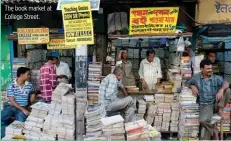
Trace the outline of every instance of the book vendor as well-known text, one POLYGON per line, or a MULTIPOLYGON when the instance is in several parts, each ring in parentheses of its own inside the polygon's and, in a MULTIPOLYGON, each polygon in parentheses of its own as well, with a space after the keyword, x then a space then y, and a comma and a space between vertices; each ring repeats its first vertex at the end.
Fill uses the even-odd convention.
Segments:
POLYGON ((223 110, 230 98, 230 94, 229 83, 220 76, 216 75, 213 74, 212 63, 210 60, 202 60, 200 64, 201 73, 196 74, 187 82, 192 90, 193 94, 197 97, 197 101, 199 105, 199 117, 201 129, 201 133, 200 138, 202 140, 210 140, 211 136, 213 136, 215 140, 219 140, 218 133, 218 131, 215 125, 216 124, 211 124, 211 119, 215 113, 219 113, 217 114, 222 118, 224 113, 223 110))
POLYGON ((5 105, 3 110, 1 112, 1 137, 2 139, 5 135, 5 128, 10 124, 11 118, 15 116, 16 120, 23 122, 24 122, 29 114, 30 113, 28 107, 29 109, 30 104, 34 103, 35 102, 37 93, 36 94, 34 86, 30 83, 28 82, 30 78, 30 70, 29 68, 21 67, 17 69, 17 79, 12 83, 8 85, 7 90, 7 97, 9 98, 9 102, 5 105))
POLYGON ((106 76, 103 80, 100 85, 99 92, 99 103, 104 105, 107 113, 109 112, 112 113, 116 113, 121 111, 124 112, 125 117, 124 118, 126 123, 135 121, 135 115, 136 107, 133 98, 129 96, 128 95, 124 87, 121 82, 122 78, 123 78, 124 72, 122 68, 118 66, 117 66, 113 72, 113 74, 110 74, 106 76), (125 98, 120 99, 117 97, 118 93, 118 88, 121 88, 122 91, 125 97, 125 98))
POLYGON ((160 60, 158 57, 155 57, 155 51, 152 49, 148 49, 146 53, 147 58, 141 61, 139 70, 139 74, 141 81, 143 90, 151 90, 155 89, 156 84, 159 83, 162 77, 161 67, 160 60))

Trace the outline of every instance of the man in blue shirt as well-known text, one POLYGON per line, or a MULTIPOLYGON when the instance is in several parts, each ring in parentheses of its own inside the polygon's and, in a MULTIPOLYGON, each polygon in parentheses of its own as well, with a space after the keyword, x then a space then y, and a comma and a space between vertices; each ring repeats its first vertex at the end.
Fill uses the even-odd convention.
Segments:
POLYGON ((212 64, 210 60, 202 60, 200 64, 200 66, 201 72, 197 74, 194 75, 192 79, 188 82, 190 84, 190 88, 191 88, 194 95, 197 96, 197 101, 200 107, 199 110, 199 114, 200 124, 210 133, 202 137, 201 135, 201 139, 206 140, 210 140, 210 137, 214 135, 214 138, 219 140, 217 128, 216 130, 215 125, 210 125, 210 121, 214 113, 218 113, 219 116, 223 117, 223 110, 230 98, 230 94, 229 83, 226 81, 221 77, 217 75, 213 75, 212 64))
POLYGON ((24 122, 29 114, 29 112, 28 107, 30 103, 34 103, 36 99, 35 89, 32 84, 27 81, 30 79, 30 70, 29 68, 21 67, 17 69, 17 79, 7 87, 7 97, 9 98, 9 102, 7 104, 1 112, 1 137, 3 138, 5 135, 5 129, 10 123, 10 118, 14 116, 16 117, 16 120, 23 122, 24 122))

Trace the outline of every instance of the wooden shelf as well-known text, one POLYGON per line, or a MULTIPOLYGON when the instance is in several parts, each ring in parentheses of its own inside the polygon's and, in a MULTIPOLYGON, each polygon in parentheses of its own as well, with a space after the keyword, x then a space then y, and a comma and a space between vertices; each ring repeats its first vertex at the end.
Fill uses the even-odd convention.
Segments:
POLYGON ((184 33, 169 33, 157 34, 141 35, 131 35, 133 36, 129 35, 121 35, 115 34, 117 35, 109 34, 108 37, 110 39, 121 39, 125 38, 123 39, 130 38, 161 38, 166 37, 164 38, 169 38, 182 37, 180 36, 187 37, 191 37, 192 35, 192 33, 191 32, 188 32, 184 33))

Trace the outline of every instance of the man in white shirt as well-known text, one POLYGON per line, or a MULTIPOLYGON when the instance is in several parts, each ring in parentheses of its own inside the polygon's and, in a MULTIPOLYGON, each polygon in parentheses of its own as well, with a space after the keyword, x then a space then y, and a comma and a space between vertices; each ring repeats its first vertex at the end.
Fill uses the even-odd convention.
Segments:
POLYGON ((140 65, 139 74, 140 78, 142 82, 142 85, 143 89, 147 90, 151 90, 155 89, 155 85, 160 82, 161 78, 162 78, 161 69, 160 59, 156 57, 155 56, 155 51, 152 49, 148 49, 146 53, 147 58, 141 61, 140 65))
POLYGON ((63 62, 59 60, 59 54, 57 52, 53 52, 53 54, 56 54, 55 63, 56 72, 58 80, 58 82, 59 82, 69 83, 69 79, 70 80, 72 76, 70 70, 70 69, 67 63, 63 62))

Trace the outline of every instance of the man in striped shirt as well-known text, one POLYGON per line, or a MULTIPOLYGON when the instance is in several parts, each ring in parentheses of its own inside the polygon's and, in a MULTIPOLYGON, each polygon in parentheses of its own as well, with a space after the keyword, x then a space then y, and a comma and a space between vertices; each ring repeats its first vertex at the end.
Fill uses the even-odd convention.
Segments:
POLYGON ((5 129, 7 125, 8 127, 10 120, 10 118, 14 116, 16 117, 16 120, 24 122, 29 114, 29 112, 28 108, 30 104, 35 102, 36 98, 35 88, 34 88, 32 84, 28 82, 28 81, 30 77, 30 70, 29 68, 21 67, 17 70, 17 79, 7 87, 7 97, 9 98, 9 102, 5 105, 3 110, 1 112, 1 137, 4 137, 5 135, 5 129))
POLYGON ((40 69, 40 88, 41 94, 43 98, 44 102, 51 102, 52 92, 56 87, 57 85, 57 79, 56 70, 54 64, 55 64, 57 59, 58 59, 58 53, 56 52, 49 52, 47 56, 48 62, 43 65, 40 69))

